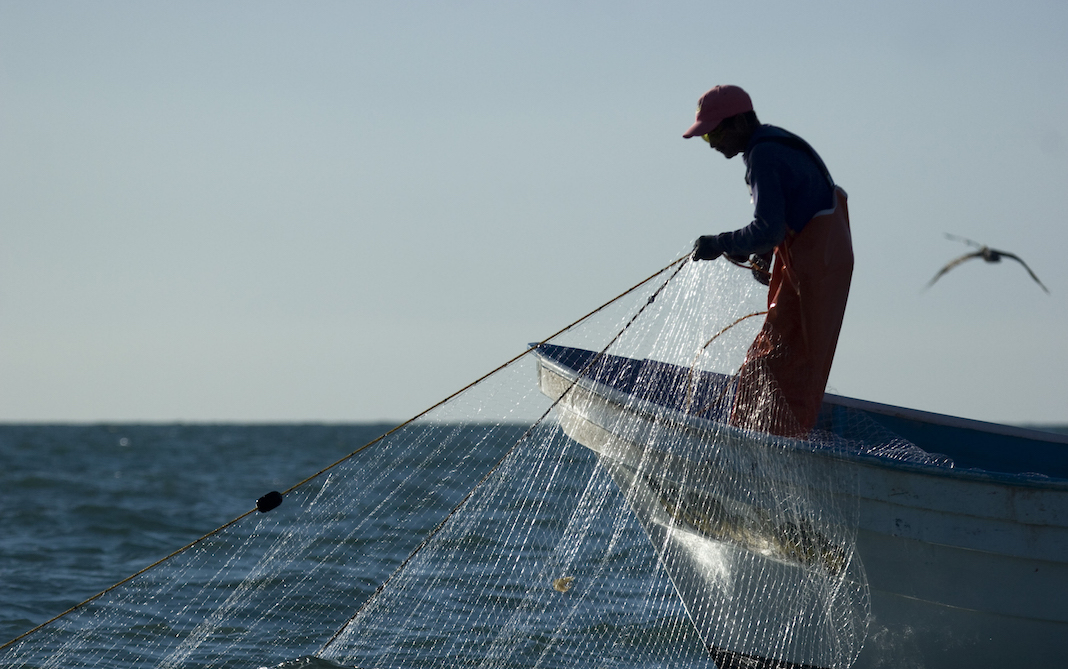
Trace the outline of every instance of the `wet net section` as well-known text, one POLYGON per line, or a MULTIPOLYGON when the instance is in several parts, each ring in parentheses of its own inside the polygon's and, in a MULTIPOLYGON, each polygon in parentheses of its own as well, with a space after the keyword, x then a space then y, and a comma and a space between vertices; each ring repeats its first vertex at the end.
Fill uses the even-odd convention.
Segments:
POLYGON ((725 264, 680 261, 552 339, 553 346, 520 357, 426 413, 286 491, 278 508, 251 512, 0 649, 0 665, 15 667, 430 667, 638 667, 849 666, 863 645, 868 617, 867 583, 855 551, 857 519, 856 482, 835 455, 860 452, 923 460, 927 454, 873 427, 859 424, 814 431, 805 441, 775 436, 749 426, 731 425, 732 381, 760 324, 765 290, 744 272, 725 264))

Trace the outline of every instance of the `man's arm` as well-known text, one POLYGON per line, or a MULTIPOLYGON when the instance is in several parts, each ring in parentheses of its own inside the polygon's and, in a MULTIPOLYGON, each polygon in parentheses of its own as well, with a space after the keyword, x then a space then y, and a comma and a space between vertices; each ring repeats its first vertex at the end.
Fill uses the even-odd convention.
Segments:
POLYGON ((784 240, 787 230, 784 193, 779 175, 774 160, 761 159, 772 157, 763 155, 766 148, 778 148, 761 146, 754 148, 753 154, 762 154, 751 156, 748 178, 751 186, 755 208, 753 221, 741 229, 716 235, 716 242, 720 250, 727 255, 745 257, 755 254, 761 255, 770 252, 784 240))

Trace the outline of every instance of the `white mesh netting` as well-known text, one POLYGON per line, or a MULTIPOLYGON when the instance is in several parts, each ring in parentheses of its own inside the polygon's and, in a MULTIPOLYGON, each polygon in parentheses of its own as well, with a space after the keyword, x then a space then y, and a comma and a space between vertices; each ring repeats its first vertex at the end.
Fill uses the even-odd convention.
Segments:
POLYGON ((428 413, 288 491, 280 508, 249 514, 0 650, 0 663, 14 667, 243 667, 266 666, 428 667, 615 667, 848 666, 858 654, 866 633, 868 607, 865 574, 854 553, 856 526, 855 480, 834 459, 835 452, 889 450, 898 457, 926 457, 899 439, 861 425, 794 440, 723 424, 731 403, 730 374, 737 371, 762 319, 745 319, 702 348, 712 335, 762 307, 766 291, 745 273, 722 262, 675 265, 551 342, 611 356, 546 347, 541 367, 527 354, 428 413))

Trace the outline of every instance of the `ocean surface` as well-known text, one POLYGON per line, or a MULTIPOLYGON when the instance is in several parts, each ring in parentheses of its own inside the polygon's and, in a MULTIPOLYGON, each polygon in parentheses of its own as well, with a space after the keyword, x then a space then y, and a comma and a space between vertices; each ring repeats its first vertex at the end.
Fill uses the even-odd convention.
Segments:
MULTIPOLYGON (((0 425, 0 643, 13 639, 254 508, 257 499, 272 490, 284 490, 347 455, 390 429, 393 425, 0 425)), ((300 658, 307 653, 295 651, 287 660, 287 667, 333 666, 323 661, 300 658)), ((427 480, 448 479, 454 463, 442 458, 439 472, 426 472, 427 480)), ((453 500, 471 486, 458 480, 453 500)), ((442 625, 457 613, 441 609, 442 625)), ((684 642, 700 652, 699 642, 689 637, 684 642)), ((361 587, 373 589, 379 575, 361 587)), ((648 592, 633 595, 637 605, 648 592)), ((611 605, 630 607, 624 599, 611 605)), ((580 488, 565 494, 577 498, 580 488)), ((391 559, 402 559, 408 548, 391 559)), ((380 532, 391 531, 385 522, 380 532)), ((244 661, 238 666, 259 666, 244 661)), ((1063 426, 1050 431, 1068 432, 1063 426)))
POLYGON ((650 547, 609 480, 587 450, 550 435, 506 462, 501 457, 526 429, 523 425, 482 426, 433 423, 418 429, 403 449, 376 445, 383 457, 337 468, 290 493, 278 511, 250 514, 260 496, 292 487, 388 431, 393 425, 0 425, 0 645, 77 606, 76 611, 0 651, 0 665, 14 658, 16 667, 103 666, 336 667, 313 653, 352 666, 408 666, 449 663, 450 646, 500 652, 491 646, 516 607, 541 607, 523 620, 546 625, 565 640, 522 631, 533 643, 499 666, 532 666, 547 644, 552 648, 548 666, 571 667, 592 648, 584 639, 590 635, 605 666, 662 666, 637 660, 637 654, 671 655, 688 667, 711 663, 650 547), (489 497, 470 518, 450 524, 424 565, 416 561, 374 602, 384 614, 370 614, 357 639, 343 639, 325 655, 323 643, 385 581, 449 510, 474 488, 489 497), (606 575, 581 581, 588 592, 566 597, 552 588, 550 576, 530 572, 561 558, 606 575), (193 542, 197 545, 111 592, 112 586, 193 542), (478 485, 497 460, 512 470, 500 484, 478 485), (227 616, 187 650, 182 645, 220 610, 227 616), (571 638, 567 621, 599 621, 571 638), (576 531, 580 544, 560 546, 560 536, 576 531), (472 583, 490 593, 469 604, 472 583), (199 538, 235 520, 233 527, 200 543, 199 538), (555 484, 547 486, 537 469, 545 468, 555 484), (315 528, 333 525, 344 529, 325 533, 315 528), (446 571, 434 561, 450 555, 446 571), (595 504, 577 517, 576 506, 595 504), (573 528, 576 517, 589 525, 573 528), (589 497, 592 484, 603 491, 589 497))
POLYGON ((256 499, 273 490, 284 490, 387 431, 391 425, 0 425, 0 644, 61 613, 255 507, 256 499))

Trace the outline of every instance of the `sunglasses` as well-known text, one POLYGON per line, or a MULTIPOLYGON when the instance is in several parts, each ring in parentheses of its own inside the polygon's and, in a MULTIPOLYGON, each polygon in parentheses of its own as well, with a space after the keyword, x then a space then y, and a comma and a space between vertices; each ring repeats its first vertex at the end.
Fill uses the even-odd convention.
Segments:
POLYGON ((711 144, 713 138, 718 138, 723 132, 723 127, 717 126, 716 128, 709 132, 702 135, 701 136, 704 141, 711 144))

